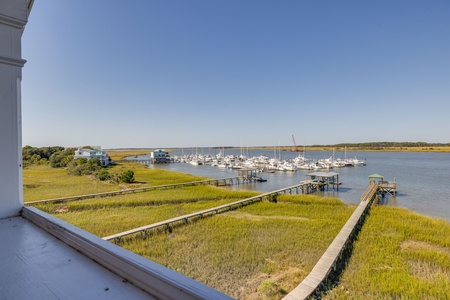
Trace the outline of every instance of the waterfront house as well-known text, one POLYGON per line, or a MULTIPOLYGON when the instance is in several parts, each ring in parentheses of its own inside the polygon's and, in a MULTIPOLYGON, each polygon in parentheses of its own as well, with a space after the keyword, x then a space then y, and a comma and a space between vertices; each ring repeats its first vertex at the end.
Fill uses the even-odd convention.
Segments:
POLYGON ((170 157, 169 152, 168 152, 163 149, 157 149, 150 152, 150 162, 153 163, 169 163, 170 161, 170 157))
POLYGON ((78 148, 75 152, 74 159, 84 158, 88 160, 92 159, 93 158, 97 158, 100 162, 102 166, 106 166, 110 164, 109 156, 108 156, 107 152, 100 149, 94 149, 78 148))

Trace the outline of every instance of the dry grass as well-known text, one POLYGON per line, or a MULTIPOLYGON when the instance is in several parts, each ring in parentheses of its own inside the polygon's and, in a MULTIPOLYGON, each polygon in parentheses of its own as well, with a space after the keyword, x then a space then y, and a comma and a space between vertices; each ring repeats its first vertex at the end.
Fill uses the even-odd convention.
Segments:
POLYGON ((407 240, 403 242, 402 242, 399 248, 403 251, 428 251, 450 255, 450 248, 443 247, 438 245, 427 242, 421 241, 411 240, 407 240))
POLYGON ((268 219, 272 219, 277 220, 275 219, 282 220, 307 220, 309 219, 304 217, 288 216, 265 216, 255 215, 241 211, 231 211, 220 215, 220 216, 225 217, 231 217, 236 218, 253 221, 260 221, 268 219))

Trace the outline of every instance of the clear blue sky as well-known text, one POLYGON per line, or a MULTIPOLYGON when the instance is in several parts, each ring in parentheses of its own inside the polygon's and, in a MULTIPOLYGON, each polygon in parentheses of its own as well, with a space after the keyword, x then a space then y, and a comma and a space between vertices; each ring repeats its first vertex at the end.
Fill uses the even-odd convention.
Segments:
POLYGON ((292 133, 298 145, 329 144, 380 141, 401 141, 450 142, 450 1, 279 1, 135 0, 131 1, 103 0, 36 0, 23 36, 22 57, 28 61, 23 70, 22 93, 23 128, 23 145, 42 146, 56 145, 67 146, 99 145, 104 148, 125 147, 182 147, 292 145, 292 133))

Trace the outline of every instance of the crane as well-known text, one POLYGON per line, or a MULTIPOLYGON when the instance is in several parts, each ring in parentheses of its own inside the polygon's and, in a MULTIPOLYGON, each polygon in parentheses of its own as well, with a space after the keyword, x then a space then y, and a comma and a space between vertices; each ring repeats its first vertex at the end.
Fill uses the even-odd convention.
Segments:
POLYGON ((295 138, 293 134, 292 137, 292 138, 294 146, 293 150, 294 152, 298 152, 299 150, 296 144, 295 138))

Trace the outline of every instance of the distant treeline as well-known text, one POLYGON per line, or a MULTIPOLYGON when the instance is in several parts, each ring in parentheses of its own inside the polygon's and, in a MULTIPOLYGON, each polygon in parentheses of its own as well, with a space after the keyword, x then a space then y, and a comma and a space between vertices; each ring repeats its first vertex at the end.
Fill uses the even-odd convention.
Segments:
MULTIPOLYGON (((352 148, 356 148, 370 150, 382 150, 388 148, 407 148, 420 147, 424 148, 443 147, 450 147, 450 143, 438 143, 416 142, 366 142, 362 143, 342 143, 331 145, 299 145, 295 146, 291 145, 277 146, 260 146, 246 147, 252 149, 275 149, 295 151, 302 151, 303 147, 310 148, 352 148)), ((237 149, 240 147, 212 147, 212 149, 227 149, 232 148, 237 149)))
POLYGON ((379 149, 396 147, 394 148, 419 147, 449 147, 450 143, 437 143, 415 142, 365 142, 363 143, 342 143, 334 145, 314 145, 311 147, 342 147, 363 148, 374 149, 379 148, 379 149))

